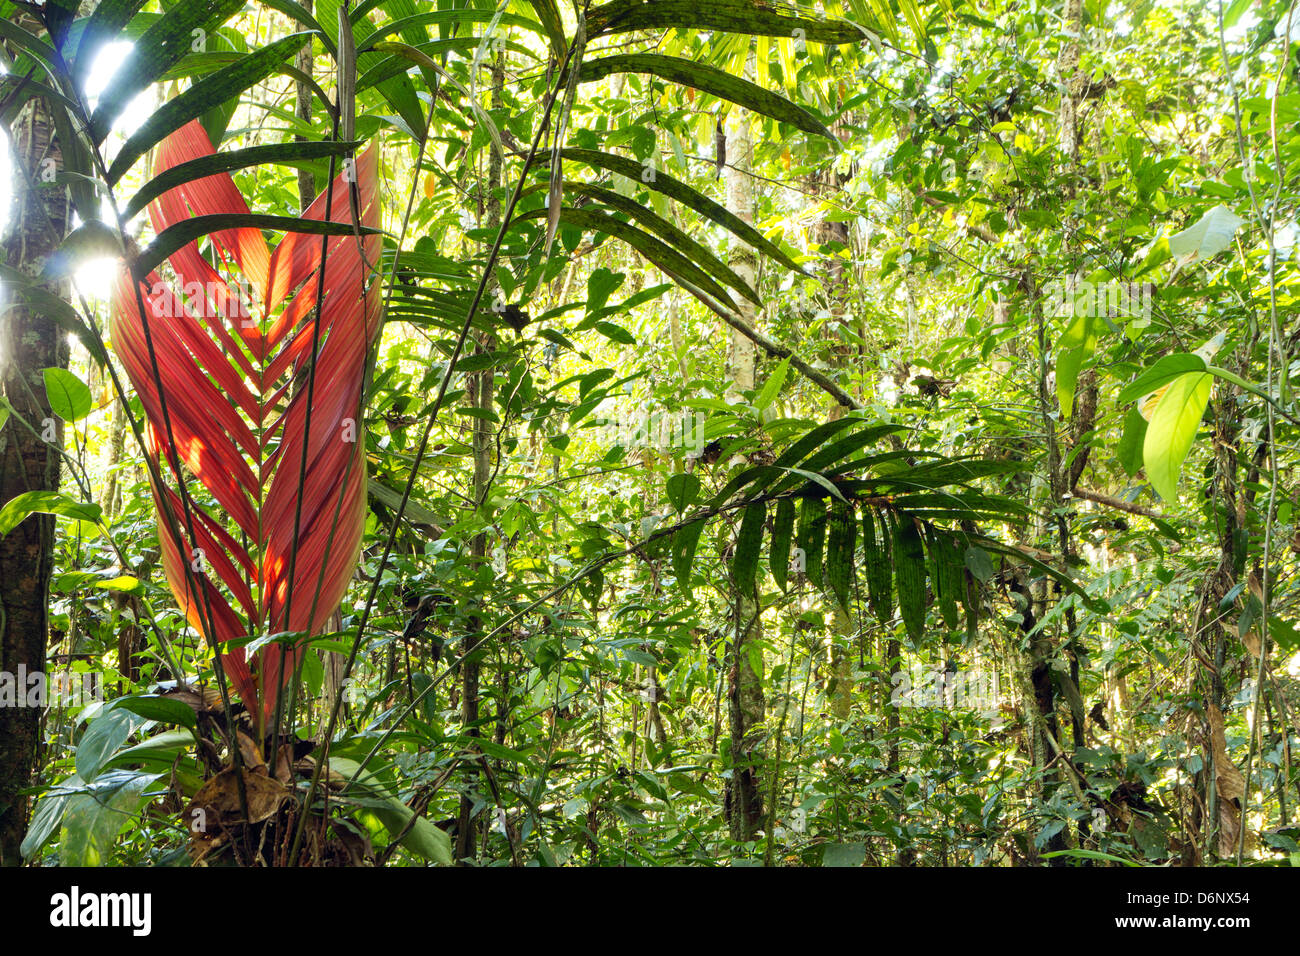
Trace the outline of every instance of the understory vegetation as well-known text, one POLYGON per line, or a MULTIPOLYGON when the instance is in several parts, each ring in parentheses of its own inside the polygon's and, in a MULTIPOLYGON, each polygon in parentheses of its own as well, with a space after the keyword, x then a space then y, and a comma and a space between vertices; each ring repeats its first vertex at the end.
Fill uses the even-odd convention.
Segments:
POLYGON ((1300 168, 1300 17, 1288 0, 822 0, 362 0, 0 0, 0 101, 8 157, 0 316, 0 862, 8 865, 1053 866, 1300 864, 1300 532, 1296 186, 1300 168))

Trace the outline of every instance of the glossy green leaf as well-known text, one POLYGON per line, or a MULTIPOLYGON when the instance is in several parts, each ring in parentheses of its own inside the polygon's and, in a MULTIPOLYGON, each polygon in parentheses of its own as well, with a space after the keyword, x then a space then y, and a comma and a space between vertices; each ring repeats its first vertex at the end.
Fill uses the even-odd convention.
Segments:
POLYGON ((668 477, 666 484, 666 492, 670 502, 678 513, 684 512, 697 498, 701 487, 701 482, 698 476, 692 473, 679 473, 668 477))
POLYGON ((678 586, 689 595, 691 591, 691 572, 700 535, 706 522, 703 518, 682 526, 674 533, 671 548, 673 569, 678 586))
POLYGON ((131 770, 114 770, 106 772, 82 790, 69 795, 63 808, 60 833, 60 864, 71 867, 97 867, 111 862, 111 853, 118 836, 134 817, 153 797, 149 791, 162 775, 131 770))
POLYGON ((1171 381, 1152 413, 1143 444, 1143 457, 1147 476, 1155 490, 1166 501, 1176 501, 1179 472, 1195 438, 1212 390, 1213 376, 1206 372, 1188 372, 1171 381))
POLYGON ((18 495, 0 508, 0 536, 6 535, 32 513, 46 513, 94 523, 99 521, 102 512, 98 504, 77 502, 61 493, 52 491, 33 491, 18 495))
POLYGON ((769 567, 775 582, 784 592, 787 588, 790 565, 790 551, 792 546, 796 511, 793 499, 785 498, 778 502, 774 518, 769 555, 769 567))
POLYGON ((756 573, 759 562, 762 536, 766 514, 766 504, 760 501, 749 505, 744 508, 739 531, 736 538, 731 567, 732 580, 738 592, 743 595, 750 595, 755 591, 756 573))
POLYGON ((44 369, 42 373, 47 397, 51 410, 66 422, 76 422, 87 416, 93 407, 92 395, 88 387, 75 375, 63 368, 54 367, 44 369))
POLYGON ((1163 357, 1143 372, 1119 393, 1118 400, 1121 405, 1135 401, 1189 372, 1204 372, 1207 367, 1206 361, 1194 353, 1178 353, 1163 357))
POLYGON ((1217 205, 1208 211, 1193 225, 1169 237, 1168 244, 1170 255, 1185 265, 1211 258, 1226 249, 1231 243, 1237 231, 1246 222, 1224 205, 1217 205))

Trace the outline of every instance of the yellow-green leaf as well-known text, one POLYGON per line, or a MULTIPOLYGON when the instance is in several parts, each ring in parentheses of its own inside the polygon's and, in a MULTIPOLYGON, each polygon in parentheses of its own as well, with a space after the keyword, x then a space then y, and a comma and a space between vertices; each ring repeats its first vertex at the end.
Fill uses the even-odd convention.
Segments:
POLYGON ((1210 396, 1213 378, 1208 372, 1188 372, 1171 381, 1154 409, 1145 436, 1143 454, 1148 479, 1161 498, 1167 501, 1176 501, 1177 484, 1182 464, 1189 452, 1210 396))

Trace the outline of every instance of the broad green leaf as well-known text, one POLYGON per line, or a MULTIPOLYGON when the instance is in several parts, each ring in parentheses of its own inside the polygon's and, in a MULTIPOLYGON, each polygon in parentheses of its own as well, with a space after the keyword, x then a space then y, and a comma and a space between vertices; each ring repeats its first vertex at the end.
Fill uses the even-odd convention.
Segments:
POLYGON ((0 508, 0 536, 6 535, 32 513, 46 513, 94 523, 99 521, 102 512, 97 504, 76 502, 62 493, 50 491, 32 491, 17 496, 0 508))
POLYGON ((677 583, 686 594, 691 595, 691 571, 700 535, 705 525, 705 519, 699 519, 681 527, 674 533, 671 548, 674 573, 677 583))
POLYGON ((1148 425, 1140 410, 1135 406, 1128 411, 1119 444, 1116 450, 1116 456, 1121 466, 1130 477, 1136 477, 1143 465, 1143 446, 1148 425))
POLYGON ((196 726, 196 713, 190 706, 177 699, 154 695, 135 695, 117 699, 114 703, 114 711, 126 711, 147 719, 191 728, 196 726))
POLYGON ((85 786, 80 780, 74 777, 52 787, 40 798, 20 847, 20 851, 24 859, 31 859, 57 831, 61 824, 67 804, 76 791, 85 786))
POLYGON ((449 865, 453 862, 450 839, 447 833, 436 826, 423 815, 411 822, 414 812, 398 798, 392 795, 376 776, 367 771, 358 775, 360 764, 346 758, 330 757, 330 769, 350 779, 356 777, 356 786, 381 800, 382 805, 371 807, 376 815, 394 838, 410 825, 410 828, 400 842, 402 846, 425 859, 443 865, 449 865))
POLYGON ((918 644, 924 639, 926 618, 926 563, 923 539, 911 514, 899 514, 894 529, 893 554, 895 581, 899 610, 907 632, 914 645, 918 644))
POLYGON ((1118 400, 1121 405, 1133 402, 1188 373, 1205 371, 1207 367, 1205 360, 1199 356, 1191 353, 1178 353, 1163 357, 1142 373, 1120 392, 1118 400))
POLYGON ((1293 653, 1300 649, 1300 633, 1293 622, 1287 621, 1275 614, 1270 614, 1268 621, 1269 634, 1282 650, 1288 653, 1293 653))
POLYGON ((589 315, 600 311, 604 309, 610 297, 623 283, 626 277, 623 273, 616 273, 603 267, 593 270, 587 281, 587 293, 586 310, 589 315))
POLYGON ((93 405, 92 395, 88 387, 75 375, 62 368, 53 367, 44 369, 42 373, 47 396, 51 410, 66 422, 77 422, 88 415, 93 405))
POLYGON ((195 745, 195 734, 189 729, 165 731, 148 737, 140 743, 118 750, 106 763, 101 774, 109 769, 142 765, 152 768, 161 768, 168 769, 176 765, 177 758, 188 751, 195 745))
POLYGON ((762 536, 766 514, 766 503, 761 501, 745 507, 735 545, 731 569, 733 582, 739 593, 743 595, 751 595, 755 589, 756 572, 759 561, 762 536))
POLYGON ((1148 479, 1161 498, 1169 502, 1176 501, 1178 476, 1183 462, 1189 452, 1211 393, 1213 376, 1206 372, 1188 372, 1170 382, 1153 411, 1143 444, 1143 456, 1148 479))
POLYGON ((1056 373, 1056 385, 1058 402, 1062 417, 1068 419, 1072 414, 1072 405, 1079 373, 1083 364, 1095 351, 1097 342, 1095 320, 1090 313, 1075 317, 1057 344, 1058 354, 1056 373))
POLYGON ((786 357, 773 371, 754 400, 754 407, 759 411, 763 411, 775 401, 786 379, 790 365, 790 358, 786 357))
POLYGON ((865 843, 860 843, 827 844, 823 852, 823 859, 822 866, 827 867, 860 867, 865 860, 866 852, 865 843))
POLYGON ((1217 205, 1208 211, 1192 226, 1169 237, 1168 246, 1170 254, 1182 264, 1186 265, 1211 258, 1229 246, 1236 232, 1245 222, 1224 205, 1217 205))
POLYGON ((832 592, 846 611, 851 608, 850 591, 853 577, 857 524, 852 504, 833 500, 828 525, 828 537, 826 549, 826 567, 825 578, 832 592))
POLYGON ((786 591, 789 571, 790 557, 796 511, 793 499, 785 498, 778 502, 774 519, 769 556, 769 567, 774 579, 782 591, 786 591))
POLYGON ((1085 849, 1071 849, 1042 853, 1041 857, 1045 859, 1060 857, 1069 857, 1115 863, 1129 867, 1141 867, 1143 864, 1122 857, 1100 851, 1085 849))
POLYGON ((88 782, 92 781, 112 756, 126 743, 130 736, 140 730, 148 719, 114 703, 90 720, 76 746, 75 762, 78 776, 88 782))
MULTIPOLYGON (((442 525, 446 521, 412 497, 408 497, 403 514, 404 520, 416 524, 435 526, 442 525)), ((367 489, 368 495, 394 511, 401 505, 402 493, 385 485, 374 475, 369 475, 367 489)))
POLYGON ((995 572, 991 559, 987 552, 977 546, 971 545, 966 548, 964 554, 964 565, 977 580, 983 583, 990 582, 995 572))
POLYGON ((863 567, 867 583, 868 599, 872 610, 883 627, 888 626, 893 615, 893 576, 892 537, 886 517, 871 507, 862 507, 863 529, 863 567))
POLYGON ((826 504, 821 498, 807 497, 801 500, 796 536, 796 544, 803 552, 806 577, 819 589, 823 582, 822 574, 824 545, 826 526, 826 504))
POLYGON ((666 490, 669 501, 678 512, 684 512, 697 498, 701 485, 699 477, 692 473, 680 473, 668 477, 666 484, 666 490))
POLYGON ((108 862, 111 849, 118 836, 142 807, 153 798, 145 792, 162 776, 129 770, 113 770, 105 773, 98 779, 90 783, 85 791, 71 795, 64 806, 60 836, 60 863, 65 866, 78 867, 101 866, 108 862))
POLYGON ((636 339, 632 334, 622 327, 616 324, 604 321, 598 321, 594 324, 595 329, 616 343, 624 345, 636 345, 636 339))
POLYGON ((100 580, 93 586, 100 589, 139 595, 143 593, 143 583, 137 578, 130 575, 121 575, 108 579, 100 580))

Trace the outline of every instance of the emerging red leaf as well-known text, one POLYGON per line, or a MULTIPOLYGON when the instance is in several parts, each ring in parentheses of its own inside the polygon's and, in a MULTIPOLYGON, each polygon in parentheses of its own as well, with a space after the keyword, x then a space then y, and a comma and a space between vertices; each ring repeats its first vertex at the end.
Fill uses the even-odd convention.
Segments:
MULTIPOLYGON (((326 238, 322 278, 320 236, 291 232, 272 250, 259 230, 241 228, 212 233, 207 255, 193 242, 170 256, 174 283, 152 273, 139 285, 142 317, 128 268, 120 269, 110 322, 114 347, 145 407, 151 453, 190 498, 189 520, 178 490, 154 487, 163 563, 168 582, 189 620, 215 649, 249 634, 317 633, 338 607, 357 564, 365 517, 366 468, 360 410, 366 359, 379 328, 380 288, 371 276, 382 250, 378 234, 326 238), (221 510, 213 514, 201 507, 196 480, 221 510), (317 351, 314 385, 308 386, 314 341, 317 351), (324 292, 316 331, 318 284, 324 292), (168 510, 179 526, 169 531, 168 510)), ((223 665, 250 712, 269 718, 301 652, 272 642, 248 662, 241 647, 221 651, 223 665)), ((224 172, 174 187, 149 205, 156 232, 194 216, 250 212, 231 177, 224 172)), ((356 158, 302 216, 314 220, 352 222, 351 190, 356 189, 361 227, 378 228, 377 155, 373 148, 356 158)), ((154 173, 214 152, 200 124, 191 122, 161 143, 154 173)))

